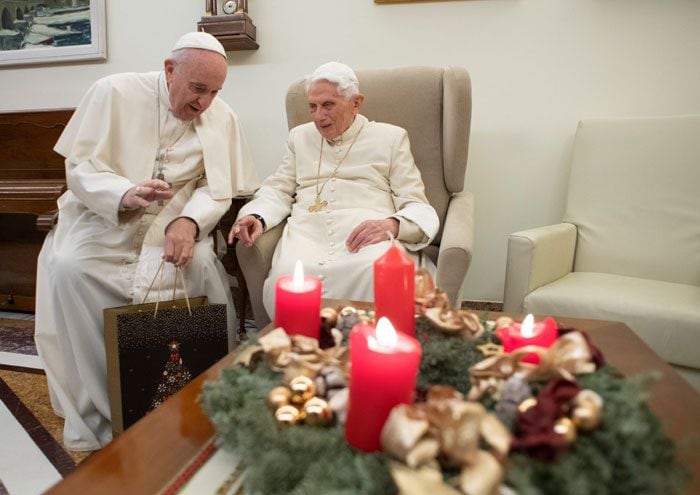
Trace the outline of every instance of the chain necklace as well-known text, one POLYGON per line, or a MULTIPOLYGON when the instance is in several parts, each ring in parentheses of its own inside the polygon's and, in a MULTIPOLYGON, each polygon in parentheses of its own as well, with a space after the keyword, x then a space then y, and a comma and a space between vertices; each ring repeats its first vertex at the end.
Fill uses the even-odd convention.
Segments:
POLYGON ((314 203, 308 207, 308 211, 313 213, 322 211, 328 204, 327 200, 322 200, 320 196, 326 184, 333 178, 352 148, 364 127, 364 122, 353 139, 350 145, 342 158, 338 161, 336 166, 330 175, 319 187, 320 181, 320 170, 325 138, 321 137, 321 143, 318 163, 317 168, 316 187, 315 185, 316 195, 314 203))
MULTIPOLYGON (((157 174, 154 178, 165 181, 165 176, 163 170, 165 163, 168 163, 168 155, 172 150, 173 146, 181 139, 190 128, 192 121, 187 121, 185 125, 178 123, 170 134, 169 138, 170 144, 161 149, 161 85, 159 79, 158 84, 157 97, 158 149, 156 157, 156 162, 157 174), (180 128, 183 130, 175 137, 175 135, 180 128)), ((162 127, 164 131, 170 115, 166 114, 162 127)), ((163 200, 158 200, 158 205, 163 207, 163 200)))

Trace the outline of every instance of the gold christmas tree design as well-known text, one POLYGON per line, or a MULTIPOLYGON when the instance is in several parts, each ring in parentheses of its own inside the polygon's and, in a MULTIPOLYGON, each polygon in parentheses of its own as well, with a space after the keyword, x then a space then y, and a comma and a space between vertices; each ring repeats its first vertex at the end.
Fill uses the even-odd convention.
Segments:
POLYGON ((162 373, 162 378, 158 385, 149 410, 153 410, 165 402, 169 397, 173 395, 185 386, 191 379, 191 373, 183 363, 182 359, 179 353, 180 343, 174 340, 168 344, 170 355, 162 373))

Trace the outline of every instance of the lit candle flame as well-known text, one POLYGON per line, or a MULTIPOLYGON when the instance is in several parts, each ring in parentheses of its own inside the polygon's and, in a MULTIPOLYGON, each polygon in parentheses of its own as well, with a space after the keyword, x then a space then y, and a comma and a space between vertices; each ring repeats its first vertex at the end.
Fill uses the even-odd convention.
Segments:
POLYGON ((528 314, 523 321, 521 325, 521 335, 524 337, 529 338, 534 335, 534 317, 532 314, 528 314))
POLYGON ((376 338, 377 342, 381 347, 394 349, 397 345, 398 339, 397 332, 387 317, 381 317, 376 324, 376 338))
POLYGON ((297 260, 295 266, 293 278, 293 290, 297 292, 301 292, 304 287, 304 276, 303 265, 301 260, 297 260))

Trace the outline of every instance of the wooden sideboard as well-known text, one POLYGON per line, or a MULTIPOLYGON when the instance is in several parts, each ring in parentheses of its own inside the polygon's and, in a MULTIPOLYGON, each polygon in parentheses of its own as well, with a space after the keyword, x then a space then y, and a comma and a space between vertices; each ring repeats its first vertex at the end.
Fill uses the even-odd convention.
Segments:
POLYGON ((56 210, 56 201, 66 187, 64 163, 63 158, 52 150, 74 110, 51 110, 26 112, 0 113, 0 216, 0 310, 21 311, 34 311, 34 301, 37 257, 47 231, 51 228, 56 210))

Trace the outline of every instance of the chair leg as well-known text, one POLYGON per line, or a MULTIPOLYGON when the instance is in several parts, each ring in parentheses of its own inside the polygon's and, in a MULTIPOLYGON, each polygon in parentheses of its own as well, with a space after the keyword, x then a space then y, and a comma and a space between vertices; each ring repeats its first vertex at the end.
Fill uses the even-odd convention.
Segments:
POLYGON ((246 340, 247 336, 245 328, 245 319, 247 304, 247 302, 249 295, 246 281, 238 263, 236 263, 236 269, 234 273, 238 285, 239 291, 237 304, 236 304, 238 313, 239 323, 238 333, 240 340, 246 340))

